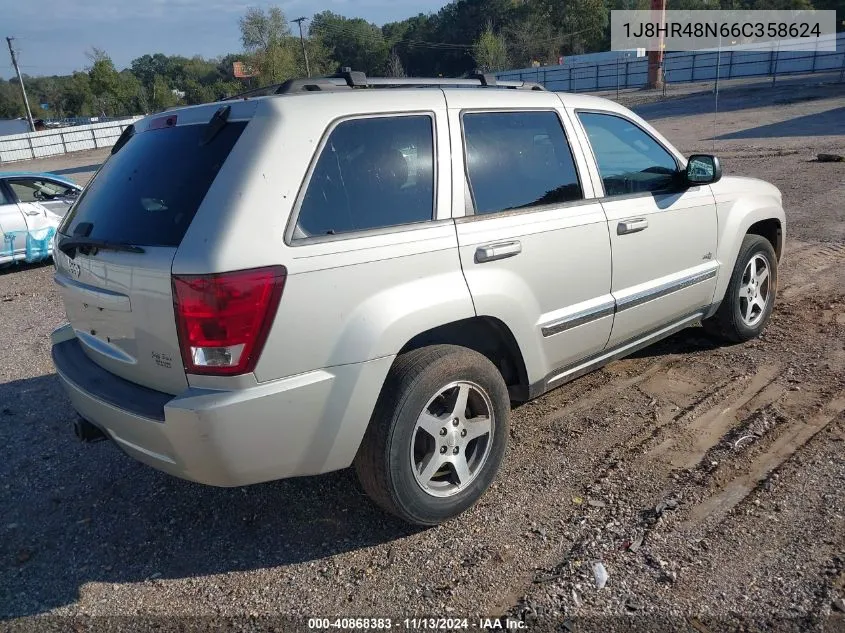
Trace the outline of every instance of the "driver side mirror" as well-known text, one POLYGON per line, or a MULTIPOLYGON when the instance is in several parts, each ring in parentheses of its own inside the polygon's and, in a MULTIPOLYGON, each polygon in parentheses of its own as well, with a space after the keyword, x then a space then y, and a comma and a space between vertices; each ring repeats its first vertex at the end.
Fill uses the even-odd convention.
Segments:
POLYGON ((691 185, 698 185, 711 184, 720 180, 722 173, 721 165, 717 156, 700 154, 701 155, 691 155, 687 164, 685 175, 687 183, 691 185))

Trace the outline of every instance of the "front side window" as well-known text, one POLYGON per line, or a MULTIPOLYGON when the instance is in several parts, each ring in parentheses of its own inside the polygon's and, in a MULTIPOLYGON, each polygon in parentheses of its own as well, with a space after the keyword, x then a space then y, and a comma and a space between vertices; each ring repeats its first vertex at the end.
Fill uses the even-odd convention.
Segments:
POLYGON ((476 214, 486 214, 543 205, 558 204, 582 199, 582 193, 571 150, 557 114, 551 111, 465 113, 463 117, 464 140, 466 148, 467 175, 471 187, 476 214))
POLYGON ((673 156, 654 139, 637 125, 618 115, 582 112, 578 114, 590 142, 604 186, 606 196, 610 196, 649 192, 656 192, 671 189, 676 182, 678 166, 673 156))
POLYGON ((403 225, 431 220, 434 212, 434 166, 432 117, 425 115, 360 118, 341 122, 331 133, 320 155, 304 196, 298 218, 296 237, 315 237, 403 225))
POLYGON ((77 191, 73 188, 53 181, 29 179, 21 179, 17 180, 9 181, 9 185, 20 202, 27 203, 46 201, 75 195, 77 191))

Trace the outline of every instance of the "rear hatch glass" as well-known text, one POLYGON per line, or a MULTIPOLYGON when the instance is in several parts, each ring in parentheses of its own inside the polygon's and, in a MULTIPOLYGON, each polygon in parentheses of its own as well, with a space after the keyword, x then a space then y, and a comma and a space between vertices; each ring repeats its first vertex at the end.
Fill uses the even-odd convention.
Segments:
POLYGON ((219 170, 246 126, 245 122, 226 123, 209 143, 201 145, 207 125, 187 125, 156 129, 134 134, 124 146, 107 160, 83 193, 60 228, 61 234, 74 235, 80 223, 90 223, 93 227, 87 237, 138 245, 161 246, 178 246, 219 170))
POLYGON ((55 249, 56 279, 64 299, 67 316, 85 353, 97 364, 123 378, 153 389, 176 395, 188 386, 181 357, 172 300, 171 267, 177 248, 213 182, 247 124, 241 121, 227 123, 208 141, 209 124, 176 125, 136 133, 105 162, 60 226, 60 242, 71 236, 141 247, 133 252, 80 248, 67 253, 55 249))

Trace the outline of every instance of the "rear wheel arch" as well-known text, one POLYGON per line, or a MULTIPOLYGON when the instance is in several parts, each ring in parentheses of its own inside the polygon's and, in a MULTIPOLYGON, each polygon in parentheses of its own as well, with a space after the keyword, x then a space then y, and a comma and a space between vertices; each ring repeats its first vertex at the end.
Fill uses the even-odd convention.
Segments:
POLYGON ((498 318, 487 316, 476 316, 436 326, 416 335, 400 349, 399 355, 423 347, 442 344, 468 348, 481 354, 490 360, 498 369, 507 385, 511 399, 519 402, 528 400, 529 379, 523 354, 514 335, 508 326, 498 318))
POLYGON ((462 346, 434 344, 411 350, 399 356, 390 371, 354 461, 354 467, 361 485, 370 498, 385 510, 411 523, 427 526, 435 525, 454 517, 471 507, 485 492, 495 478, 503 459, 509 434, 510 403, 507 388, 497 368, 484 355, 462 346), (478 397, 470 399, 473 389, 478 397), (460 391, 467 394, 460 400, 460 391), (444 483, 452 490, 443 490, 444 483))

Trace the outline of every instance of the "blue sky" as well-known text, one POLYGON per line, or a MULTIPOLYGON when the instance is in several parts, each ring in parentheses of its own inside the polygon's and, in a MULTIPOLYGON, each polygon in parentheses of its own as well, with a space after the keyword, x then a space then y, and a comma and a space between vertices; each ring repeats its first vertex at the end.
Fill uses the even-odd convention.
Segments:
MULTIPOLYGON (((15 36, 22 72, 31 75, 67 74, 84 68, 88 62, 84 52, 94 46, 104 49, 112 58, 119 69, 126 67, 132 59, 147 53, 215 56, 241 50, 237 21, 249 6, 280 6, 288 18, 308 16, 327 9, 351 17, 361 17, 379 24, 437 10, 446 4, 447 0, 241 0, 25 0, 17 3, 10 0, 2 8, 2 37, 15 36)), ((4 46, 0 54, 0 76, 9 79, 14 73, 4 40, 0 39, 4 46)))

